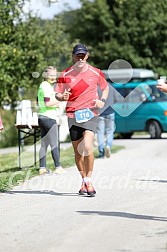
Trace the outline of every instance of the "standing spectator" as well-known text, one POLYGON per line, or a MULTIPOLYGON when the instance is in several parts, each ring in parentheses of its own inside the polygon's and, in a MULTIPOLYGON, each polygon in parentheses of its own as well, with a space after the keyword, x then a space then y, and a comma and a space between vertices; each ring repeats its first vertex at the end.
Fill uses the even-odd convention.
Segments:
POLYGON ((44 80, 40 85, 38 91, 38 99, 39 113, 39 117, 38 122, 40 127, 41 133, 41 145, 39 153, 39 157, 40 165, 39 174, 41 175, 49 172, 49 171, 46 167, 46 159, 47 149, 50 144, 51 147, 51 152, 55 167, 55 173, 59 174, 64 173, 64 169, 61 167, 60 162, 60 158, 58 144, 58 130, 56 118, 59 112, 59 102, 55 97, 55 93, 53 87, 53 86, 56 81, 57 73, 57 71, 54 67, 50 66, 48 67, 47 67, 44 73, 44 80))
POLYGON ((113 141, 114 136, 115 124, 115 112, 113 108, 113 104, 117 101, 117 94, 115 89, 111 86, 110 85, 109 91, 109 95, 106 102, 105 106, 101 109, 99 118, 98 122, 97 133, 97 140, 98 144, 99 158, 104 158, 105 156, 108 158, 110 157, 111 153, 111 149, 113 141))
POLYGON ((98 117, 98 108, 102 108, 104 106, 106 99, 108 95, 108 85, 101 70, 94 67, 87 63, 88 58, 89 54, 88 50, 86 46, 82 44, 77 44, 73 49, 72 56, 74 63, 71 67, 63 71, 61 75, 58 80, 56 88, 57 95, 56 96, 58 100, 63 101, 67 101, 66 107, 66 111, 67 115, 70 134, 75 155, 76 164, 82 178, 82 184, 79 193, 82 194, 86 193, 90 196, 94 196, 96 192, 92 184, 91 178, 93 170, 94 159, 93 148, 92 149, 94 134, 96 132, 98 117), (100 100, 97 91, 97 87, 99 86, 102 91, 102 95, 100 100))
POLYGON ((4 127, 3 126, 2 119, 0 115, 0 133, 2 131, 4 127))

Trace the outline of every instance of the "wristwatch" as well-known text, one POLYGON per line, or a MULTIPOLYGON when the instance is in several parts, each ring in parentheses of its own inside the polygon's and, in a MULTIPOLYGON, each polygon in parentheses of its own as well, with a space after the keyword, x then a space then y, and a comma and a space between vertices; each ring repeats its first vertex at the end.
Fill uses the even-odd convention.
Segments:
POLYGON ((106 99, 102 98, 101 101, 105 103, 106 103, 106 99))

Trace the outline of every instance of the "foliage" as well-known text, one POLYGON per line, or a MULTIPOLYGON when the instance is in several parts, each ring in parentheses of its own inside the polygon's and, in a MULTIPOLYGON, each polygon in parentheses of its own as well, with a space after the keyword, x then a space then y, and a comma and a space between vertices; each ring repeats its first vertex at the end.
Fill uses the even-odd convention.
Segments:
POLYGON ((24 0, 13 0, 9 1, 1 0, 0 19, 0 54, 1 58, 0 65, 1 69, 0 76, 0 81, 1 85, 0 94, 1 105, 10 103, 14 107, 18 99, 23 97, 19 97, 19 88, 25 88, 25 91, 34 85, 38 85, 41 80, 43 70, 48 65, 61 66, 62 59, 62 52, 68 54, 67 47, 68 41, 67 36, 64 36, 64 27, 59 17, 56 17, 52 20, 48 20, 44 21, 36 17, 32 17, 30 12, 27 17, 23 19, 23 6, 24 0), (37 79, 32 76, 33 72, 38 72, 40 77, 37 79))
POLYGON ((4 129, 0 134, 0 148, 8 147, 12 146, 16 146, 18 142, 17 131, 18 130, 14 127, 16 115, 15 111, 14 113, 10 110, 1 110, 1 113, 0 113, 2 117, 4 129))
POLYGON ((78 39, 90 47, 91 57, 91 61, 97 66, 103 68, 108 68, 111 63, 117 59, 123 59, 129 62, 134 67, 150 68, 162 75, 166 75, 167 47, 167 43, 166 39, 167 33, 167 0, 158 0, 160 1, 152 0, 142 1, 130 0, 96 0, 92 1, 88 0, 79 0, 82 4, 81 9, 71 12, 71 22, 66 24, 67 30, 71 36, 71 41, 78 39), (77 26, 77 30, 73 28, 77 26))
POLYGON ((112 1, 108 1, 109 3, 111 13, 112 13, 115 24, 115 36, 119 44, 121 54, 124 58, 133 63, 132 66, 137 67, 150 68, 158 72, 163 73, 166 67, 167 53, 166 49, 167 43, 165 39, 167 32, 167 16, 166 18, 167 4, 166 6, 167 1, 161 1, 151 0, 143 1, 145 0, 138 1, 132 0, 128 1, 126 0, 122 1, 118 0, 119 1, 114 1, 115 3, 113 6, 112 1))

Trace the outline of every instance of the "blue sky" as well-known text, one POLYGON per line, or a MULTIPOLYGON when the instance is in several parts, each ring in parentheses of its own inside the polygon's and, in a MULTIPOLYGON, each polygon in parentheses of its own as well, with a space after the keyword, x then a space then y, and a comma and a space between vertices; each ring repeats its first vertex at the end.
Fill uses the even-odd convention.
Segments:
POLYGON ((37 12, 40 17, 44 19, 50 18, 48 19, 50 19, 54 17, 54 15, 60 13, 60 12, 65 10, 69 7, 72 9, 76 9, 80 7, 81 6, 79 2, 79 0, 69 0, 71 1, 63 0, 52 0, 53 2, 50 7, 47 6, 45 2, 46 1, 36 0, 31 0, 30 3, 31 4, 27 3, 26 2, 24 10, 26 11, 30 9, 31 10, 35 13, 37 12))

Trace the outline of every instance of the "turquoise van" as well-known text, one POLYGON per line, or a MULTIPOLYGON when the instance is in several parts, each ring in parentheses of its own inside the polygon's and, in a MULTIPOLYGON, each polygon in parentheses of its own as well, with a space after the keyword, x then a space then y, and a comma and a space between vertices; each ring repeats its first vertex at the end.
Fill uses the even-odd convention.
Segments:
POLYGON ((117 90, 117 99, 113 106, 115 113, 115 122, 116 126, 115 133, 119 133, 122 138, 130 138, 134 132, 140 132, 144 131, 150 133, 150 138, 155 139, 160 139, 163 132, 167 132, 167 95, 156 88, 157 83, 157 79, 155 74, 153 71, 145 69, 134 69, 132 78, 128 83, 124 84, 121 83, 120 78, 117 83, 112 81, 109 77, 109 75, 112 76, 112 74, 107 72, 111 70, 102 70, 109 84, 111 84, 111 87, 117 90))

